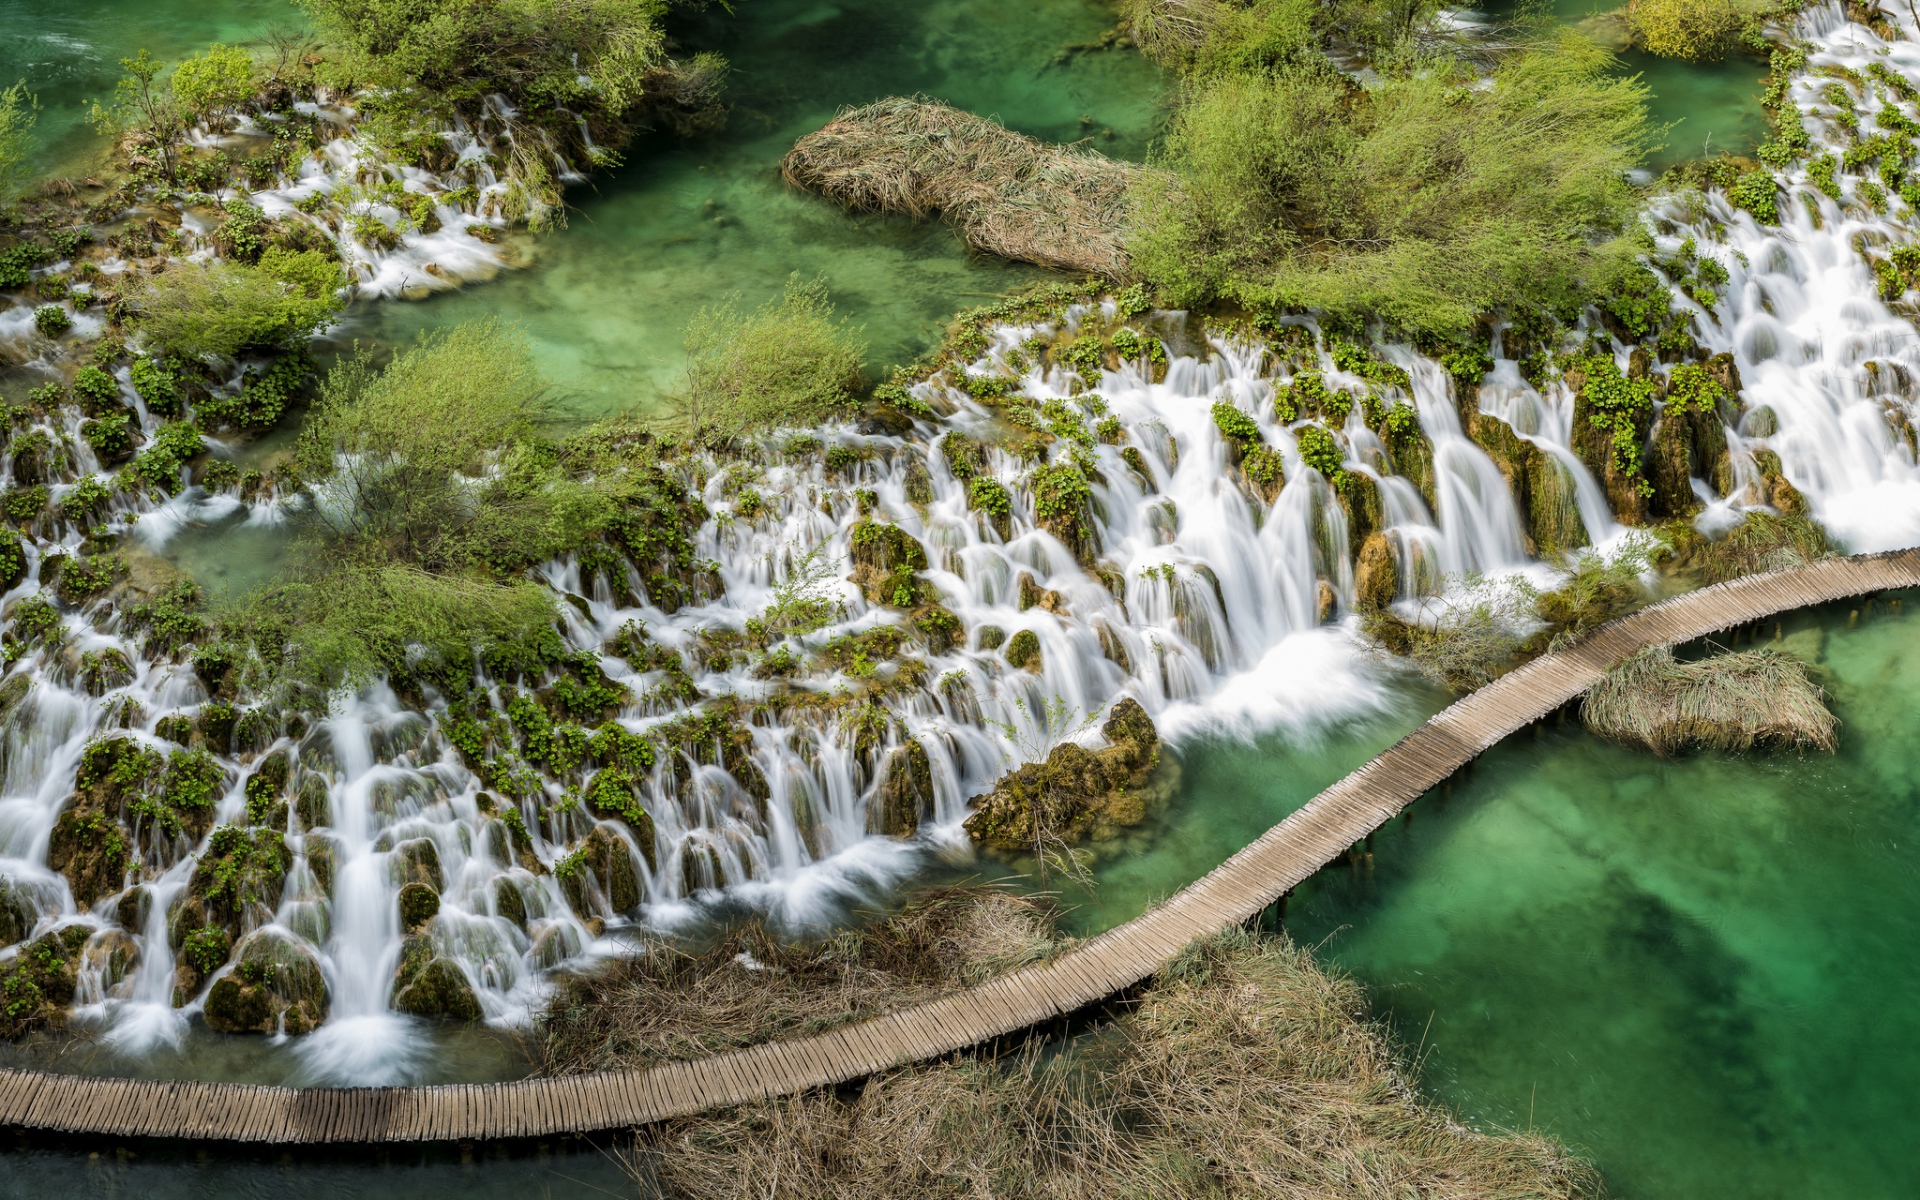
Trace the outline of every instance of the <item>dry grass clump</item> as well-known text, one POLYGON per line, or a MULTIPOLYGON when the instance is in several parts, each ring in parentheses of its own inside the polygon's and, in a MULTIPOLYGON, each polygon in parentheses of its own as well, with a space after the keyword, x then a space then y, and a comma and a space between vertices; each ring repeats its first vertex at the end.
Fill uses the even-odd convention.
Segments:
POLYGON ((1672 570, 1698 576, 1708 583, 1719 583, 1761 572, 1793 568, 1835 555, 1835 551, 1822 527, 1810 518, 1751 511, 1741 523, 1717 538, 1709 538, 1685 523, 1662 531, 1673 546, 1672 570))
POLYGON ((1831 753, 1835 750, 1837 720, 1824 704, 1824 691, 1810 680, 1801 661, 1769 649, 1724 654, 1697 662, 1677 663, 1668 647, 1651 647, 1634 654, 1607 673, 1585 697, 1581 714, 1589 730, 1611 739, 1643 745, 1663 755, 1694 747, 1744 751, 1758 745, 1810 747, 1831 753))
POLYGON ((626 1161, 643 1194, 696 1200, 775 1195, 792 1200, 856 1196, 864 1200, 975 1200, 982 1197, 1116 1198, 1127 1197, 1422 1197, 1428 1200, 1597 1196, 1597 1173, 1546 1137, 1474 1132, 1417 1097, 1381 1030, 1368 1022, 1361 987, 1319 971, 1306 951, 1236 929, 1195 945, 1151 985, 1134 1009, 1050 1057, 1030 1052, 995 1061, 976 1056, 889 1072, 870 1081, 856 1098, 825 1091, 667 1122, 643 1134, 626 1161))
POLYGON ((922 98, 891 97, 863 107, 845 109, 824 128, 799 140, 781 163, 787 182, 824 194, 851 209, 923 216, 942 212, 974 247, 1003 257, 1113 278, 1124 276, 1129 260, 1122 242, 1127 190, 1140 169, 1078 147, 1050 145, 1008 130, 995 121, 922 98))
POLYGON ((643 1067, 657 1062, 688 1059, 793 1035, 803 1035, 932 999, 1050 955, 1060 948, 1051 911, 1043 902, 982 885, 939 889, 863 929, 840 931, 817 943, 798 945, 780 941, 756 921, 732 930, 705 950, 692 950, 664 939, 650 939, 640 954, 589 975, 566 980, 540 1018, 538 1049, 547 1075, 643 1067))

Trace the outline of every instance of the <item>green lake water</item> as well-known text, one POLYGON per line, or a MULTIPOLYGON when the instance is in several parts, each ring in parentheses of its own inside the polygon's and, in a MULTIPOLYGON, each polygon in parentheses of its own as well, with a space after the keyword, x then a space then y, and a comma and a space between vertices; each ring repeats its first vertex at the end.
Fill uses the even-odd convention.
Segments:
POLYGON ((1785 647, 1820 664, 1843 727, 1837 756, 1659 759, 1601 742, 1569 726, 1505 742, 1441 798, 1428 797, 1378 836, 1373 869, 1325 871, 1294 897, 1288 928, 1369 985, 1377 1009, 1424 1059, 1424 1088, 1478 1125, 1549 1130, 1597 1159, 1617 1196, 1640 1198, 1893 1198, 1920 1194, 1920 1144, 1913 1139, 1912 1097, 1920 1093, 1920 711, 1920 618, 1909 595, 1905 614, 1869 616, 1849 632, 1846 609, 1787 621, 1785 647))

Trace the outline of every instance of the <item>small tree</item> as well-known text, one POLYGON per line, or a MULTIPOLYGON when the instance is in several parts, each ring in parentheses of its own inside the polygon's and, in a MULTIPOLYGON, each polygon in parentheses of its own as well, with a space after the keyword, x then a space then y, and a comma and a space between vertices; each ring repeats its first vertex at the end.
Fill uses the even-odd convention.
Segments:
POLYGON ((190 57, 179 64, 172 77, 172 90, 185 109, 195 117, 204 120, 219 110, 234 107, 252 96, 255 86, 254 63, 245 49, 214 43, 202 54, 190 57))
POLYGON ((179 102, 168 85, 158 79, 163 66, 143 48, 135 58, 120 60, 122 69, 128 73, 117 82, 112 104, 106 106, 93 101, 90 119, 95 128, 104 135, 112 137, 131 130, 143 133, 156 148, 169 183, 177 183, 176 145, 185 132, 186 124, 179 102))
POLYGON ((797 274, 790 278, 781 298, 747 314, 740 311, 737 296, 697 311, 688 326, 685 343, 688 355, 686 406, 695 433, 729 436, 779 425, 809 426, 852 411, 857 391, 864 386, 862 363, 866 347, 859 330, 835 319, 822 281, 802 282, 797 274))
POLYGON ((10 204, 20 194, 31 175, 30 157, 34 147, 32 132, 38 116, 38 101, 34 95, 26 91, 24 81, 0 91, 0 205, 10 204))

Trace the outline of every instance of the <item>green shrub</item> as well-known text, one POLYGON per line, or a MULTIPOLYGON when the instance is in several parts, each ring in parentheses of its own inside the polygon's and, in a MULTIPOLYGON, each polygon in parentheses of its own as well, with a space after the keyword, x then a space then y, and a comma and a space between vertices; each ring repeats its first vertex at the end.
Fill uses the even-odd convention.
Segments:
POLYGON ((89 411, 118 406, 120 398, 119 386, 113 376, 96 366, 85 366, 76 373, 72 389, 89 411))
POLYGON ((1752 214, 1758 222, 1764 225, 1779 224, 1779 216, 1777 204, 1778 182, 1768 171, 1758 170, 1741 176, 1728 191, 1728 199, 1732 204, 1752 214))
POLYGON ((1345 455, 1334 436, 1324 427, 1316 424, 1300 426, 1295 432, 1296 443, 1303 461, 1336 485, 1344 474, 1345 455))
POLYGON ((796 274, 788 283, 781 299, 743 315, 736 298, 699 310, 688 327, 686 397, 689 419, 697 432, 726 436, 781 425, 806 426, 849 414, 864 383, 862 362, 866 347, 857 330, 834 320, 823 282, 802 283, 796 274))
POLYGON ((130 368, 130 379, 136 391, 151 412, 164 418, 176 418, 181 412, 180 388, 175 374, 151 358, 141 357, 134 360, 130 368))
POLYGON ((34 312, 34 323, 36 328, 44 337, 55 338, 71 329, 72 319, 63 307, 57 304, 48 304, 37 307, 34 312))
POLYGON ((189 459, 200 453, 204 446, 200 433, 193 427, 182 422, 161 426, 151 444, 136 457, 126 470, 139 480, 169 494, 177 492, 181 486, 181 470, 189 459))
MULTIPOLYGON (((34 149, 33 128, 37 121, 39 105, 36 97, 27 91, 23 80, 0 90, 0 207, 9 204, 18 197, 33 176, 32 154, 34 149)), ((5 264, 0 262, 0 287, 24 287, 25 279, 16 284, 5 278, 5 264)))
POLYGON ((1256 308, 1319 308, 1340 316, 1381 317, 1408 330, 1455 335, 1495 308, 1557 307, 1578 296, 1598 267, 1629 252, 1620 234, 1639 206, 1627 175, 1648 145, 1645 85, 1615 73, 1611 56, 1572 35, 1503 59, 1485 89, 1441 67, 1387 75, 1363 91, 1325 67, 1300 66, 1218 76, 1196 85, 1166 134, 1165 172, 1143 172, 1132 196, 1137 225, 1128 239, 1136 268, 1184 306, 1223 296, 1256 308))
POLYGON ((254 91, 254 66, 250 55, 241 47, 230 47, 215 43, 202 53, 187 58, 176 66, 172 79, 172 91, 188 111, 203 117, 218 109, 234 107, 249 99, 254 91))
POLYGON ((290 287, 263 268, 233 263, 218 263, 205 267, 179 265, 144 282, 134 298, 137 321, 152 350, 185 358, 230 357, 246 348, 279 346, 306 338, 333 318, 339 303, 332 294, 316 295, 304 287, 290 287))
POLYGON ((1658 56, 1693 61, 1719 61, 1733 47, 1744 21, 1741 11, 1729 0, 1637 0, 1627 9, 1630 26, 1636 38, 1648 52, 1658 56))

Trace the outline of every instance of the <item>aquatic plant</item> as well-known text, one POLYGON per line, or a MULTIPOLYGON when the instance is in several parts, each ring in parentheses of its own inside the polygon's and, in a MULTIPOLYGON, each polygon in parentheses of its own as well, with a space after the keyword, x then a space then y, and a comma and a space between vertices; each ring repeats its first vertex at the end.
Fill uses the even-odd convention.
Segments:
POLYGON ((1823 703, 1824 691, 1809 679, 1804 663, 1771 649, 1721 653, 1696 661, 1678 662, 1668 646, 1644 648, 1609 670, 1584 698, 1580 714, 1588 729, 1607 738, 1638 744, 1664 756, 1695 747, 1739 752, 1767 745, 1834 752, 1837 745, 1837 720, 1823 703))
POLYGON ((974 247, 1012 259, 1117 278, 1127 273, 1128 257, 1121 239, 1127 188, 1142 169, 1079 147, 1050 145, 1010 131, 996 121, 918 98, 890 97, 872 104, 842 109, 826 127, 799 140, 782 162, 782 175, 793 185, 817 191, 851 209, 923 216, 943 213, 974 247))

